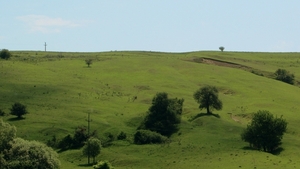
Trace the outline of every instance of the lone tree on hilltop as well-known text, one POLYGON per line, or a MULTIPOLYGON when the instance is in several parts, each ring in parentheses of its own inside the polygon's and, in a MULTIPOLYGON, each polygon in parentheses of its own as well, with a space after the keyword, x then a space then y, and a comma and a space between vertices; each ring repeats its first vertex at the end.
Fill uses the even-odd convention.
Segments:
POLYGON ((209 110, 213 110, 211 109, 221 110, 223 105, 222 103, 220 99, 219 101, 218 95, 218 91, 216 87, 212 86, 206 86, 199 89, 195 92, 193 96, 196 101, 200 104, 199 107, 200 111, 201 110, 204 108, 206 108, 207 112, 207 114, 211 114, 213 113, 209 110))
POLYGON ((10 58, 11 56, 11 52, 10 54, 9 50, 6 49, 2 49, 0 53, 0 58, 2 59, 6 59, 6 60, 10 58))
POLYGON ((289 84, 294 84, 294 74, 289 73, 287 70, 283 69, 279 69, 275 72, 276 80, 279 80, 289 84))
POLYGON ((90 66, 93 62, 93 60, 91 59, 86 59, 85 61, 88 66, 89 68, 90 66))
POLYGON ((20 103, 17 102, 13 104, 10 110, 11 111, 10 114, 13 115, 17 116, 19 119, 24 115, 28 113, 27 109, 26 111, 26 106, 20 103))
POLYGON ((223 52, 225 48, 226 47, 221 46, 220 45, 219 50, 221 50, 221 52, 223 52))
POLYGON ((261 111, 261 110, 254 114, 252 121, 243 132, 241 135, 242 140, 249 143, 250 147, 267 152, 273 153, 276 149, 278 149, 281 144, 281 140, 283 136, 283 135, 286 131, 287 126, 287 122, 281 117, 279 118, 275 117, 268 111, 265 110, 261 111))
POLYGON ((147 115, 141 125, 138 129, 144 129, 153 131, 161 134, 165 136, 169 136, 178 130, 178 125, 181 121, 182 108, 184 100, 185 99, 179 99, 175 98, 173 99, 169 99, 167 93, 161 92, 163 93, 157 93, 155 97, 152 100, 152 104, 147 113, 147 115))

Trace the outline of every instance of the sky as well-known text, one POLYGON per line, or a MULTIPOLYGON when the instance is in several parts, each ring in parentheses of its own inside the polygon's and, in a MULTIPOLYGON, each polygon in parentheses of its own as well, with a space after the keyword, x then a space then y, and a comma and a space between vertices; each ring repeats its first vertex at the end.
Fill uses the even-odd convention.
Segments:
POLYGON ((46 42, 48 51, 73 52, 131 51, 189 52, 196 51, 219 50, 219 46, 224 46, 226 51, 267 52, 300 52, 300 0, 254 0, 250 1, 242 0, 119 0, 32 0, 1 0, 0 19, 0 49, 44 51, 46 42))

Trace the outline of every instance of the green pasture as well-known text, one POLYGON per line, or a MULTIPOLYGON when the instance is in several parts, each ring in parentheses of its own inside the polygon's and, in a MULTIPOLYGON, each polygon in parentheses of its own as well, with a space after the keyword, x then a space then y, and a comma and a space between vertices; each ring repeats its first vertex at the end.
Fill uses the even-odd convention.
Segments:
MULTIPOLYGON (((300 116, 299 112, 300 88, 296 85, 291 85, 272 79, 267 76, 262 76, 240 69, 193 62, 193 58, 211 58, 243 65, 250 67, 258 71, 273 73, 279 68, 283 68, 295 74, 296 81, 300 81, 300 53, 261 53, 239 52, 211 52, 207 51, 183 53, 141 52, 120 52, 78 53, 22 51, 14 51, 11 60, 0 60, 0 108, 7 113, 14 102, 20 102, 26 105, 29 112, 23 120, 17 120, 12 116, 4 116, 4 120, 16 126, 18 130, 17 135, 28 140, 38 140, 46 143, 54 135, 59 139, 68 134, 72 134, 77 126, 87 126, 87 113, 91 115, 91 129, 97 131, 99 137, 103 138, 108 131, 116 136, 122 131, 126 132, 129 139, 125 141, 114 141, 112 146, 104 148, 96 160, 109 160, 115 168, 226 168, 230 169, 239 168, 298 168, 300 164, 299 138, 300 134, 300 116), (157 92, 167 92, 170 97, 184 98, 184 106, 180 131, 172 136, 170 144, 156 145, 132 145, 133 134, 150 105, 153 97, 157 92), (283 150, 275 155, 247 149, 247 143, 241 141, 240 134, 250 120, 251 114, 259 110, 268 110, 279 117, 283 116, 288 122, 288 130, 283 139, 283 150), (219 96, 223 103, 223 110, 213 112, 219 114, 220 118, 212 116, 196 116, 206 111, 200 111, 197 104, 193 99, 193 94, 196 90, 205 85, 215 85, 219 90, 219 96), (93 63, 89 69, 85 63, 85 59, 93 59, 93 63)), ((59 153, 63 169, 92 168, 86 165, 88 159, 82 156, 82 150, 70 150, 59 153)))

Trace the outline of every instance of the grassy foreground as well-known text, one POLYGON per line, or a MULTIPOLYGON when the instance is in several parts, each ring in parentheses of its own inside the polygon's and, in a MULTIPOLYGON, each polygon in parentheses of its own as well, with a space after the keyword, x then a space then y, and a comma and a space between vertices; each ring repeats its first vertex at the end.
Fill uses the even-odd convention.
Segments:
MULTIPOLYGON (((97 160, 109 160, 115 168, 265 168, 296 168, 300 166, 299 138, 300 134, 300 116, 299 111, 300 89, 295 85, 290 85, 262 76, 241 69, 194 62, 196 58, 206 57, 241 64, 263 72, 273 73, 279 68, 283 68, 295 74, 296 80, 300 81, 299 53, 260 53, 214 52, 169 53, 149 52, 117 52, 83 53, 29 52, 12 52, 13 56, 9 61, 0 60, 0 108, 8 113, 11 106, 14 102, 21 102, 27 106, 29 113, 24 120, 15 120, 13 116, 5 116, 4 120, 16 126, 18 130, 18 136, 30 140, 37 140, 45 142, 54 136, 61 138, 70 133, 72 134, 77 126, 87 126, 87 113, 91 113, 91 128, 97 131, 99 137, 103 137, 108 131, 116 136, 122 130, 131 138, 150 105, 152 97, 158 92, 167 92, 170 97, 185 98, 181 128, 179 132, 171 137, 172 143, 163 145, 133 145, 130 140, 124 141, 115 141, 112 146, 103 149, 97 160), (282 116, 288 121, 288 131, 283 140, 283 150, 276 155, 246 149, 248 144, 241 141, 240 134, 249 121, 250 114, 258 110, 267 110, 278 116, 282 116), (223 110, 217 112, 221 118, 210 116, 195 117, 206 110, 200 111, 192 96, 194 92, 203 85, 214 85, 220 90, 219 96, 224 105, 223 110), (95 60, 89 69, 85 63, 85 59, 95 60)), ((92 168, 86 165, 87 159, 82 154, 81 150, 72 150, 59 153, 63 169, 92 168)))

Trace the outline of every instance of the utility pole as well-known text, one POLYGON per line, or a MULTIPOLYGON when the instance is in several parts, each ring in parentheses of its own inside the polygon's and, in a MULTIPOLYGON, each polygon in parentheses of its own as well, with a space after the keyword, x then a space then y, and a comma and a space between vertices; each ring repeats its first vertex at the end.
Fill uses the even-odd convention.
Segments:
POLYGON ((46 41, 44 45, 45 47, 45 53, 46 51, 46 45, 47 47, 46 41))

